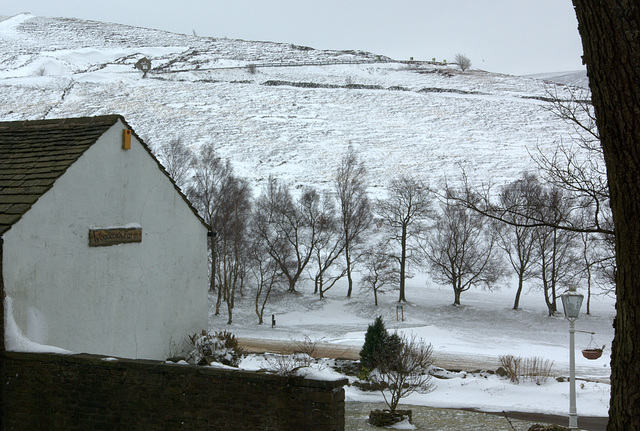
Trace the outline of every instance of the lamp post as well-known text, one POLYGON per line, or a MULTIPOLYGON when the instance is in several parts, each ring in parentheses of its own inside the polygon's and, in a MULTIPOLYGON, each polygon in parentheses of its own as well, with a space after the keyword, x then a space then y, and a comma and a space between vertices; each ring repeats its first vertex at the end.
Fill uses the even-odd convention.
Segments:
POLYGON ((568 291, 561 295, 565 317, 569 322, 570 348, 570 398, 569 421, 569 428, 572 430, 578 430, 577 420, 576 399, 575 374, 575 328, 574 323, 579 314, 583 299, 583 295, 577 292, 575 286, 571 286, 568 291))

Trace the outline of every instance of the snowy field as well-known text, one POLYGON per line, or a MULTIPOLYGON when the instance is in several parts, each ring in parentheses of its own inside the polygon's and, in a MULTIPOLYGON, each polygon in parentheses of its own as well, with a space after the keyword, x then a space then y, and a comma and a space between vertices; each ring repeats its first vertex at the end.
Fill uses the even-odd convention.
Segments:
MULTIPOLYGON (((323 302, 310 292, 312 286, 307 286, 298 294, 279 293, 266 305, 264 325, 258 325, 251 293, 237 301, 233 325, 228 325, 225 310, 218 316, 213 316, 214 304, 211 300, 210 326, 212 330, 228 330, 240 337, 299 341, 305 338, 333 345, 362 347, 367 326, 379 315, 383 315, 388 330, 417 335, 433 345, 436 362, 439 356, 462 358, 471 365, 475 361, 480 365, 461 372, 448 373, 446 379, 434 379, 436 390, 429 394, 414 394, 401 401, 408 404, 434 407, 469 408, 492 412, 508 410, 562 415, 568 412, 569 384, 552 378, 540 386, 530 381, 516 385, 493 374, 469 372, 476 369, 495 370, 499 365, 499 355, 512 355, 524 358, 538 357, 553 361, 553 377, 569 376, 568 322, 562 318, 562 311, 555 317, 548 317, 541 291, 533 290, 522 297, 520 311, 511 310, 515 290, 505 287, 498 291, 471 290, 462 294, 462 306, 454 308, 451 288, 428 284, 423 280, 413 279, 408 282, 407 296, 409 303, 403 306, 405 321, 396 321, 397 291, 382 296, 379 307, 374 307, 371 293, 356 292, 351 300, 345 297, 346 287, 334 287, 323 302), (277 326, 271 329, 270 314, 276 314, 277 326), (486 363, 494 366, 482 368, 486 363)), ((576 330, 595 332, 594 340, 600 345, 606 344, 604 355, 598 360, 587 360, 580 353, 590 342, 590 334, 578 332, 576 337, 577 400, 579 416, 608 416, 610 360, 609 356, 613 330, 611 324, 615 313, 613 300, 607 296, 592 297, 591 315, 582 315, 576 322, 576 330)), ((363 392, 349 385, 346 389, 347 401, 380 402, 383 397, 377 392, 363 392)), ((321 363, 313 375, 323 378, 341 377, 321 363)), ((265 365, 258 357, 252 356, 240 366, 257 370, 265 365)))

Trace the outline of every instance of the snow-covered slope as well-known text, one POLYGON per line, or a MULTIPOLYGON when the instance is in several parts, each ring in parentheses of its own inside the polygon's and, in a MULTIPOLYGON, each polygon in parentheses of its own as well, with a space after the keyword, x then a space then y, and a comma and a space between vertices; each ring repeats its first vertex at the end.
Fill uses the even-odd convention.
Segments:
POLYGON ((355 51, 323 51, 287 44, 197 37, 113 24, 62 18, 45 18, 22 14, 0 21, 0 121, 112 114, 122 114, 142 138, 153 147, 179 136, 195 147, 213 141, 220 155, 231 160, 238 174, 249 178, 258 187, 270 174, 300 184, 329 185, 343 152, 352 145, 369 167, 371 187, 384 187, 388 179, 403 173, 437 183, 445 177, 456 178, 463 164, 470 177, 502 183, 533 167, 528 153, 538 146, 549 152, 561 139, 568 140, 572 129, 546 110, 549 91, 563 95, 564 87, 534 79, 495 74, 477 70, 462 73, 453 65, 396 62, 381 55, 355 51), (152 69, 145 80, 133 64, 146 55, 152 62, 152 69), (245 66, 257 63, 255 71, 245 66))
POLYGON ((538 79, 561 84, 569 85, 579 87, 588 88, 589 82, 587 75, 586 70, 582 70, 578 71, 562 72, 537 74, 531 75, 526 76, 530 78, 538 79))

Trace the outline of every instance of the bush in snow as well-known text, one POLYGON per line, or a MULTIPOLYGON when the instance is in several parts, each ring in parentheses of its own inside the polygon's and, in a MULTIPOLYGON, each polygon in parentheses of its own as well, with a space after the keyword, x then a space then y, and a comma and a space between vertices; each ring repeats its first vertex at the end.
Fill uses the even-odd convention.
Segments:
POLYGON ((197 333, 189 337, 189 343, 192 349, 188 356, 188 360, 200 365, 204 365, 215 362, 230 366, 237 367, 244 353, 238 344, 238 340, 234 335, 227 331, 219 332, 208 332, 204 330, 199 334, 197 333))
POLYGON ((362 368, 370 371, 377 368, 379 360, 394 355, 398 350, 400 346, 400 337, 396 334, 389 334, 386 330, 381 316, 378 316, 373 324, 369 325, 365 337, 365 341, 360 354, 361 364, 362 368))
POLYGON ((290 377, 303 377, 309 374, 309 367, 314 363, 314 359, 306 353, 296 353, 291 355, 270 355, 266 357, 266 366, 265 370, 281 376, 290 377))
POLYGON ((512 355, 499 356, 500 365, 505 371, 505 375, 509 378, 511 382, 517 384, 521 382, 521 378, 530 380, 538 385, 545 383, 548 378, 552 376, 552 371, 553 361, 539 357, 524 358, 524 360, 520 357, 516 357, 512 355))
POLYGON ((391 413, 395 412, 400 399, 415 392, 422 393, 429 393, 435 389, 429 371, 433 363, 432 354, 433 350, 432 345, 414 336, 410 337, 402 336, 394 333, 400 345, 390 354, 384 351, 378 351, 377 368, 369 375, 369 379, 380 386, 380 390, 391 413))
POLYGON ((307 335, 305 335, 303 340, 293 341, 294 345, 294 353, 301 353, 306 355, 312 358, 315 357, 319 342, 319 340, 313 339, 307 335))
POLYGON ((552 371, 553 361, 539 357, 533 357, 529 358, 525 358, 524 367, 524 376, 530 380, 538 385, 545 383, 549 377, 552 377, 552 371))
POLYGON ((521 372, 521 366, 522 358, 511 355, 502 355, 498 357, 501 366, 504 370, 505 375, 507 376, 512 383, 519 383, 521 372))

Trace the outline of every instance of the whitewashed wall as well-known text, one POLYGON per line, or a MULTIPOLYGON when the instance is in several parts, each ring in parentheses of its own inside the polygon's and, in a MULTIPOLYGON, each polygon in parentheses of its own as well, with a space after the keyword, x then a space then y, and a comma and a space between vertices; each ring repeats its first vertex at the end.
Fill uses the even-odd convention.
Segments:
POLYGON ((122 150, 122 131, 126 126, 119 121, 81 156, 54 185, 4 236, 4 276, 6 294, 13 299, 15 319, 21 330, 35 342, 56 346, 73 351, 135 358, 164 359, 171 349, 171 343, 179 343, 188 335, 207 328, 207 231, 140 143, 133 136, 131 150, 122 150), (134 223, 142 227, 142 242, 101 247, 88 247, 88 228, 122 226, 134 223))

